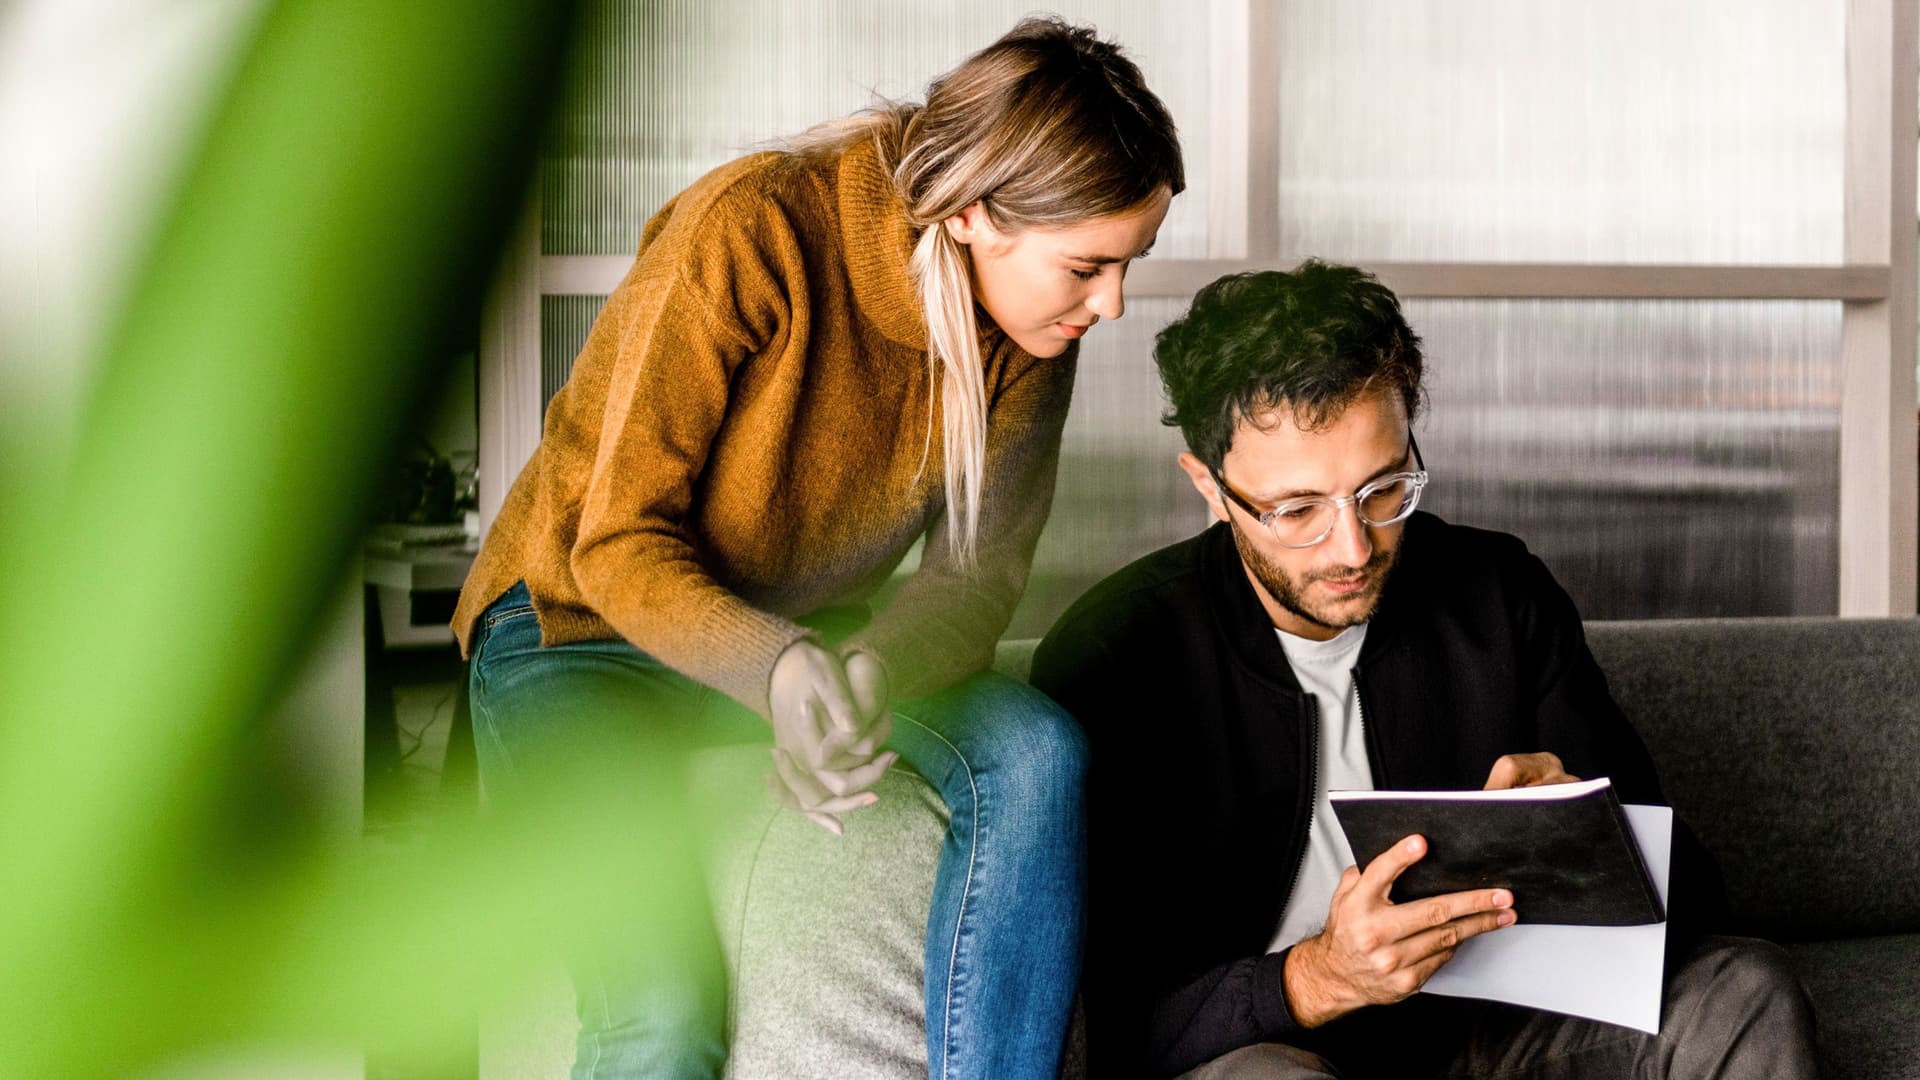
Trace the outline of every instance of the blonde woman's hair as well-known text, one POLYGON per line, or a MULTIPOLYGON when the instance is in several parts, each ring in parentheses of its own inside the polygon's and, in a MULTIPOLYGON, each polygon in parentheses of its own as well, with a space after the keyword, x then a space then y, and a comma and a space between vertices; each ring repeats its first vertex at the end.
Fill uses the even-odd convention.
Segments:
POLYGON ((787 144, 790 151, 805 155, 839 152, 871 139, 891 169, 894 188, 919 236, 910 259, 928 330, 929 379, 940 386, 949 538, 959 564, 974 565, 983 488, 988 404, 967 247, 952 238, 942 223, 977 201, 1000 232, 1064 227, 1137 208, 1162 187, 1177 195, 1186 185, 1175 123, 1120 47, 1054 17, 1035 17, 1021 21, 1011 32, 929 84, 925 105, 893 104, 813 128, 787 144))

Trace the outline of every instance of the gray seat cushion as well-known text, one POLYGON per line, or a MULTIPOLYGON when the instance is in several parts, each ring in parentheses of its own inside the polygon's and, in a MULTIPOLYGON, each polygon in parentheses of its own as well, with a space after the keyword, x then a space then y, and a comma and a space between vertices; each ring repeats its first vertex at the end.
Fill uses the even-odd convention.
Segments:
POLYGON ((1648 745, 1673 804, 1720 860, 1741 931, 1783 942, 1920 931, 1920 800, 1914 799, 1910 763, 1920 759, 1920 619, 1792 618, 1589 623, 1588 639, 1620 705, 1648 745))
MULTIPOLYGON (((881 800, 871 808, 844 815, 845 835, 834 838, 800 815, 768 809, 745 874, 713 874, 717 916, 727 909, 736 921, 721 933, 733 969, 728 1077, 806 1080, 885 1080, 926 1075, 922 985, 924 928, 948 813, 932 787, 910 770, 894 769, 875 788, 881 800), (734 893, 726 902, 718 896, 726 888, 734 893)), ((747 750, 756 779, 766 759, 762 750, 747 750)), ((709 865, 718 868, 728 861, 717 853, 709 865)))
MULTIPOLYGON (((876 786, 878 805, 843 817, 845 836, 834 838, 799 815, 777 810, 762 795, 761 778, 769 761, 765 747, 735 745, 696 754, 690 779, 695 805, 711 840, 704 860, 715 923, 730 969, 729 1080, 888 1080, 927 1075, 921 983, 924 926, 948 815, 930 785, 907 769, 892 770, 876 786)), ((567 1075, 578 1027, 569 980, 556 963, 543 984, 482 1022, 481 1080, 556 1080, 567 1075)))
POLYGON ((1819 1028, 1823 1080, 1920 1080, 1920 952, 1920 933, 1792 945, 1787 949, 1814 1001, 1819 1028))

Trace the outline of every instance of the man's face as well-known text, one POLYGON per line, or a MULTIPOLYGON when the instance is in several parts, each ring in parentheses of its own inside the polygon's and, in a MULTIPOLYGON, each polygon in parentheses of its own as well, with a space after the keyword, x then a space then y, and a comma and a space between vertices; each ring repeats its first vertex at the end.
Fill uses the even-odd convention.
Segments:
MULTIPOLYGON (((1207 467, 1189 452, 1179 462, 1216 516, 1230 524, 1245 568, 1276 628, 1319 641, 1372 618, 1397 555, 1405 523, 1372 527, 1359 520, 1353 506, 1341 507, 1329 536, 1307 548, 1286 548, 1246 510, 1222 498, 1207 467)), ((1384 391, 1359 398, 1328 425, 1310 432, 1300 429, 1285 406, 1239 427, 1220 471, 1226 483, 1262 512, 1288 499, 1314 495, 1347 496, 1381 476, 1410 469, 1408 419, 1398 394, 1384 391)))

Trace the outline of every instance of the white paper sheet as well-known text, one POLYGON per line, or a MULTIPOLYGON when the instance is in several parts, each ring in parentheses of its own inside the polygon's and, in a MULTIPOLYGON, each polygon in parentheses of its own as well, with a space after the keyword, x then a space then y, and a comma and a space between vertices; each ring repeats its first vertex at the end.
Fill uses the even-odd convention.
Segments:
MULTIPOLYGON (((1501 1001, 1614 1023, 1657 1035, 1660 1021, 1666 924, 1623 927, 1539 925, 1523 923, 1472 938, 1424 985, 1424 992, 1501 1001)), ((1671 853, 1672 811, 1668 807, 1624 805, 1625 814, 1663 907, 1667 904, 1671 853)))

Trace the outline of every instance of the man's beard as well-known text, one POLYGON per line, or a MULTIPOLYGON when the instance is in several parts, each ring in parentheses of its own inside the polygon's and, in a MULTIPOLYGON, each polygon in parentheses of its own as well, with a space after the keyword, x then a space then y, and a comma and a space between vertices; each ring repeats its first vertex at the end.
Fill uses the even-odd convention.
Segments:
POLYGON ((1389 551, 1377 546, 1364 567, 1339 567, 1310 572, 1297 580, 1271 561, 1245 536, 1238 523, 1230 520, 1229 525, 1243 563, 1276 603, 1289 612, 1314 625, 1337 631, 1369 621, 1376 609, 1397 556, 1397 546, 1389 551), (1337 614, 1324 607, 1312 608, 1302 596, 1310 585, 1321 580, 1339 580, 1353 577, 1358 571, 1367 574, 1367 585, 1359 592, 1339 601, 1346 612, 1337 614))

